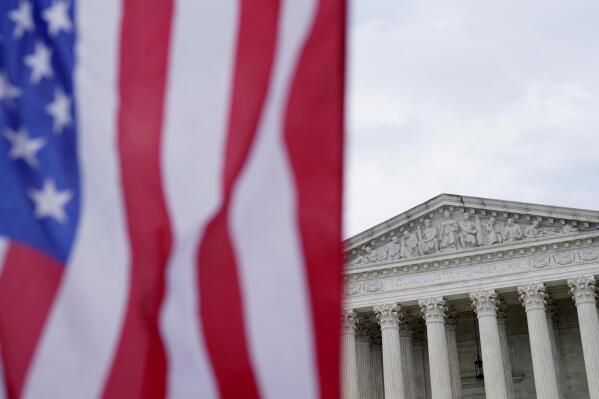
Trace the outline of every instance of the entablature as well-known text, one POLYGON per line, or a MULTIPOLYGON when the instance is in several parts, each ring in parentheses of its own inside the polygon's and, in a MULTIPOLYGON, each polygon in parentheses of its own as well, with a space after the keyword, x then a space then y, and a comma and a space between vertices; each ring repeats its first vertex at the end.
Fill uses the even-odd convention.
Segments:
POLYGON ((476 289, 497 289, 512 287, 532 281, 556 281, 566 279, 581 273, 599 274, 599 231, 579 232, 573 235, 538 239, 534 241, 512 243, 507 245, 478 248, 466 251, 412 259, 388 261, 384 263, 347 269, 345 277, 345 287, 346 303, 355 307, 366 306, 390 300, 410 303, 429 295, 442 295, 447 296, 463 294, 476 289))

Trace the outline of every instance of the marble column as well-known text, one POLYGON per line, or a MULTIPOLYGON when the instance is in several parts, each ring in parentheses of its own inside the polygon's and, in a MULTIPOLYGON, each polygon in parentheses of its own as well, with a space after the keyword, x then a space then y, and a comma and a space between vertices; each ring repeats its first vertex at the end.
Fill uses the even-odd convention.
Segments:
POLYGON ((372 381, 371 386, 372 389, 368 398, 377 399, 384 399, 383 366, 381 340, 381 332, 377 325, 373 325, 371 334, 370 355, 370 369, 372 381))
POLYGON ((402 314, 400 318, 400 339, 403 379, 404 377, 405 399, 416 399, 416 381, 414 363, 413 334, 413 321, 407 318, 406 314, 402 314))
POLYGON ((412 331, 413 331, 413 353, 415 376, 415 383, 416 399, 427 399, 427 380, 425 370, 423 348, 427 345, 424 341, 423 326, 415 320, 412 331))
POLYGON ((378 305, 374 307, 374 311, 377 316, 381 328, 383 361, 383 374, 385 399, 396 399, 403 398, 405 388, 403 378, 401 367, 402 363, 401 358, 401 349, 399 335, 399 316, 400 306, 397 304, 386 304, 384 305, 378 305))
POLYGON ((507 314, 507 306, 498 297, 498 306, 497 319, 500 342, 504 369, 504 373, 506 381, 507 393, 509 399, 515 399, 515 396, 510 351, 507 338, 506 326, 507 314))
POLYGON ((342 365, 342 387, 343 399, 359 399, 357 363, 356 350, 356 339, 357 316, 355 310, 345 310, 342 315, 342 342, 343 346, 342 365))
POLYGON ((591 399, 599 399, 599 318, 596 306, 597 289, 595 277, 589 276, 582 276, 567 282, 576 305, 577 309, 580 332, 582 343, 585 368, 587 376, 587 380, 591 399))
POLYGON ((526 286, 518 287, 518 292, 522 303, 525 308, 526 312, 532 359, 536 394, 537 398, 550 399, 559 399, 559 390, 557 382, 557 375, 552 350, 548 326, 545 313, 545 286, 541 283, 534 283, 526 286))
POLYGON ((497 294, 492 290, 487 291, 480 291, 470 294, 470 298, 475 312, 477 314, 482 354, 485 392, 487 399, 508 399, 508 394, 503 362, 499 332, 496 315, 497 306, 496 302, 497 298, 497 294))
POLYGON ((558 321, 558 317, 557 308, 551 296, 547 294, 546 301, 546 315, 551 343, 553 357, 556 369, 558 388, 562 399, 566 398, 565 387, 565 381, 560 353, 560 347, 558 338, 559 334, 557 325, 558 321))
POLYGON ((431 389, 431 399, 452 399, 451 381, 447 343, 445 332, 445 324, 446 304, 444 299, 440 297, 433 297, 418 301, 426 322, 428 346, 431 389))
POLYGON ((358 383, 358 388, 361 399, 369 399, 369 396, 372 389, 372 383, 370 363, 371 363, 370 354, 371 356, 370 347, 370 334, 371 330, 370 321, 363 319, 358 321, 357 332, 356 355, 357 361, 358 383))
POLYGON ((454 309, 450 308, 446 318, 446 322, 445 326, 446 330, 446 336, 448 351, 450 370, 452 389, 452 395, 453 399, 461 399, 462 397, 461 377, 459 363, 456 334, 457 318, 457 314, 454 309))

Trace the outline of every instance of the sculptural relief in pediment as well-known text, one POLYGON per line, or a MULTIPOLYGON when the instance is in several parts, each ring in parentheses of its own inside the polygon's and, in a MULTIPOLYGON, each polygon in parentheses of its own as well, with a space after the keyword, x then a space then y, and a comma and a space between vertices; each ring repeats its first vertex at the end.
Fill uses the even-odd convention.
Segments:
POLYGON ((514 243, 522 241, 572 234, 581 231, 596 230, 598 226, 592 227, 587 222, 581 227, 574 221, 561 221, 529 215, 511 214, 504 212, 478 212, 461 208, 458 212, 451 207, 431 212, 415 221, 404 224, 358 247, 352 249, 347 255, 349 266, 355 266, 397 260, 405 260, 418 257, 447 254, 465 250, 514 243))

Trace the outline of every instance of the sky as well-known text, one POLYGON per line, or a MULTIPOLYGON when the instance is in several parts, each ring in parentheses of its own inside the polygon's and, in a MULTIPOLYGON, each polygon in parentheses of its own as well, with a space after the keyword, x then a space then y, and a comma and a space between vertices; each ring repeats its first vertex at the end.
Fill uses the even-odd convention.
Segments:
POLYGON ((354 235, 442 193, 447 193, 599 210, 599 22, 599 3, 595 0, 350 0, 348 72, 348 133, 345 196, 344 237, 354 235))

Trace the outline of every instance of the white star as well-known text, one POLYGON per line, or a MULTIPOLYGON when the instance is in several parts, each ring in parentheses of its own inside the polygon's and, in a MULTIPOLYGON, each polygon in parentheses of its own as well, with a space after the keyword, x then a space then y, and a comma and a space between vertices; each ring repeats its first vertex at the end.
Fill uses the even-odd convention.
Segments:
POLYGON ((72 27, 71 21, 69 17, 68 10, 69 5, 64 1, 54 1, 52 5, 48 8, 43 11, 42 14, 43 19, 48 23, 49 27, 49 31, 50 35, 55 36, 62 30, 66 32, 71 31, 72 27))
POLYGON ((30 3, 26 0, 22 0, 20 3, 18 8, 13 10, 9 12, 8 16, 16 25, 14 31, 14 37, 19 38, 23 36, 26 31, 33 31, 34 27, 32 16, 32 8, 30 3))
POLYGON ((33 139, 29 137, 28 132, 24 129, 20 129, 16 132, 9 129, 4 132, 4 136, 12 145, 9 154, 10 158, 15 160, 18 159, 22 159, 32 168, 36 168, 38 165, 36 155, 45 144, 45 138, 37 138, 33 139))
POLYGON ((0 100, 10 101, 18 97, 22 94, 20 89, 18 87, 12 86, 7 77, 5 73, 0 73, 0 100))
POLYGON ((38 219, 46 217, 50 217, 61 223, 65 223, 67 220, 67 216, 64 209, 67 204, 73 197, 71 190, 58 191, 53 180, 49 179, 46 179, 41 190, 30 189, 28 194, 34 203, 35 207, 35 215, 38 219))
POLYGON ((71 113, 71 101, 68 96, 66 96, 62 90, 58 89, 55 92, 55 96, 53 102, 49 103, 46 108, 46 112, 52 116, 53 120, 53 132, 58 134, 62 132, 64 128, 72 124, 71 113))
POLYGON ((32 69, 31 79, 31 83, 35 84, 39 83, 41 79, 45 77, 48 78, 54 75, 51 65, 51 61, 52 51, 41 42, 37 42, 34 53, 27 55, 24 59, 24 63, 32 69))

